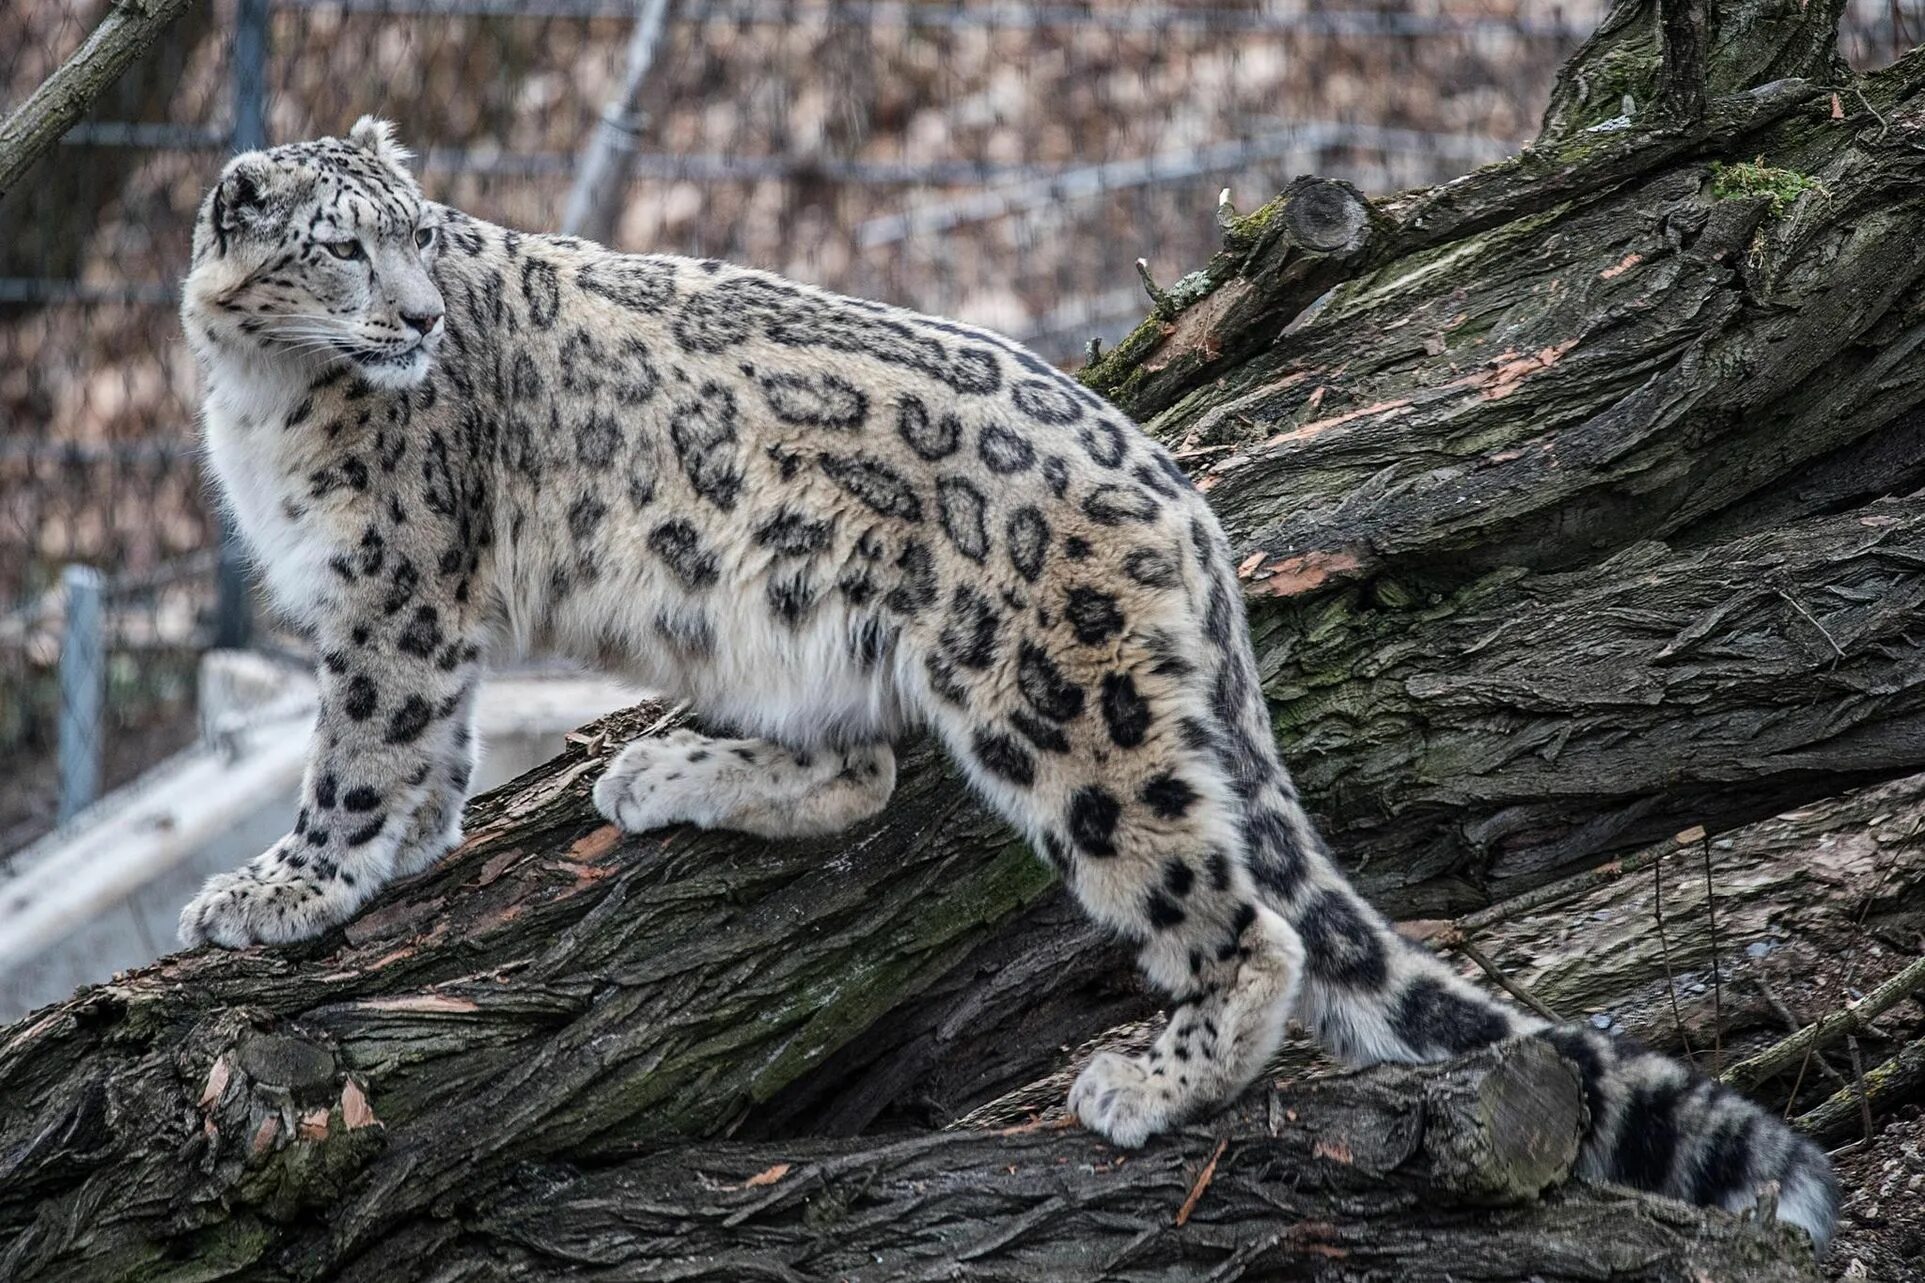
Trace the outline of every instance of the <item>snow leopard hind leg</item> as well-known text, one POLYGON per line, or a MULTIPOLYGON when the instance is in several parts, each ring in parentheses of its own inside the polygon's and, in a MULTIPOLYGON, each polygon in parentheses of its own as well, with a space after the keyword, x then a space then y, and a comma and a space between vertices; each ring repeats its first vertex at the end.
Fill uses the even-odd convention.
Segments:
MULTIPOLYGON (((1173 999, 1171 1019, 1147 1055, 1095 1057, 1079 1079, 1070 1103, 1083 1122, 1119 1143, 1134 1145, 1237 1094, 1272 1055, 1295 997, 1304 958, 1296 932, 1263 902, 1245 862, 1240 804, 1211 730, 1209 678, 1187 660, 1200 646, 1200 609, 1189 577, 1172 570, 1142 583, 1077 588, 1079 607, 1064 613, 999 612, 984 595, 961 591, 891 631, 890 661, 876 671, 934 729, 977 793, 1055 866, 1090 915, 1136 943, 1146 976, 1173 999)), ((887 745, 803 748, 680 731, 639 740, 623 749, 595 787, 597 809, 627 832, 681 822, 781 838, 828 835, 881 810, 894 786, 894 758, 887 745)))
POLYGON ((1071 1090, 1070 1107, 1083 1123, 1120 1145, 1132 1146, 1237 1096, 1273 1055, 1295 1001, 1304 958, 1297 931, 1262 900, 1246 862, 1239 798, 1215 748, 1207 675, 1191 664, 1202 638, 1190 576, 1173 571, 1149 584, 1093 573, 1055 627, 1030 628, 1013 617, 996 647, 957 644, 988 633, 953 610, 924 666, 931 675, 928 716, 977 791, 1052 863, 1088 914, 1137 945, 1141 970, 1172 1002, 1166 1027, 1143 1055, 1099 1054, 1085 1067, 1071 1090))

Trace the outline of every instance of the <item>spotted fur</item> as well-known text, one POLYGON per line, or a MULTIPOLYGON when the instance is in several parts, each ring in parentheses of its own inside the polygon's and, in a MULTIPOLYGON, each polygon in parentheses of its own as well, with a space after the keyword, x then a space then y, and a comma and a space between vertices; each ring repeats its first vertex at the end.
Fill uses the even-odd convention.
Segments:
POLYGON ((1702 1203, 1743 1208, 1775 1180, 1782 1214, 1825 1240, 1836 1199, 1822 1155, 1742 1098, 1584 1029, 1551 1029, 1492 1000, 1392 931, 1331 863, 1274 748, 1228 548, 1217 521, 1171 457, 1103 399, 996 335, 705 260, 618 255, 568 238, 517 234, 423 200, 386 125, 364 120, 350 135, 237 157, 202 207, 182 313, 207 379, 206 430, 215 471, 275 597, 320 643, 321 716, 294 832, 241 871, 213 879, 182 914, 183 938, 231 946, 304 938, 346 919, 389 879, 429 865, 452 846, 471 763, 470 706, 483 655, 502 649, 556 651, 621 671, 751 738, 680 735, 628 745, 594 789, 602 814, 631 832, 682 821, 778 836, 828 833, 883 806, 894 783, 892 741, 920 727, 939 735, 983 798, 1029 838, 1095 918, 1138 943, 1145 973, 1175 1000, 1169 1023, 1146 1056, 1098 1056, 1075 1083, 1070 1103, 1087 1124, 1130 1146, 1239 1091, 1269 1058, 1291 1013, 1352 1061, 1434 1061, 1515 1036, 1543 1033, 1581 1068, 1590 1109, 1587 1172, 1702 1203))

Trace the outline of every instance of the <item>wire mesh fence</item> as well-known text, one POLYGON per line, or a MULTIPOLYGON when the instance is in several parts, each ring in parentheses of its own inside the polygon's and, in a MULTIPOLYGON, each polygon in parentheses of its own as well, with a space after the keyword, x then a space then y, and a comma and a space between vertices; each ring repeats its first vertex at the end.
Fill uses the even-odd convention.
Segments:
MULTIPOLYGON (((1070 365, 1090 338, 1115 339, 1145 311, 1133 264, 1142 255, 1168 281, 1213 251, 1216 191, 1251 209, 1300 172, 1343 177, 1372 192, 1443 180, 1506 154, 1531 135, 1555 69, 1605 12, 1605 0, 1412 0, 1399 4, 1322 5, 1300 0, 1052 4, 797 0, 673 0, 638 100, 642 122, 611 238, 619 247, 731 258, 822 285, 993 326, 1070 365)), ((90 758, 100 787, 125 778, 191 735, 194 661, 207 646, 245 637, 244 580, 222 541, 194 441, 194 372, 172 312, 199 195, 231 151, 342 130, 363 111, 396 119, 429 195, 489 219, 536 229, 558 226, 583 147, 622 85, 635 4, 604 0, 225 0, 193 7, 0 206, 0 780, 0 853, 53 824, 90 758), (76 595, 62 571, 77 563, 100 571, 87 647, 69 636, 76 595), (98 655, 98 681, 60 683, 62 652, 98 655)), ((0 9, 0 106, 19 102, 93 28, 107 0, 30 1, 0 9)), ((1852 0, 1845 53, 1860 66, 1886 61, 1925 32, 1925 0, 1852 0)))

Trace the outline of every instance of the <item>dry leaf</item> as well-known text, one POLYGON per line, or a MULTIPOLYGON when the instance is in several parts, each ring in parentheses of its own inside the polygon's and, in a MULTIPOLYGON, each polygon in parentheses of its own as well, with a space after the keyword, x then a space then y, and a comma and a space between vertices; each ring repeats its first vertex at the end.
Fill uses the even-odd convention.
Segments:
POLYGON ((1681 846, 1696 844, 1703 841, 1708 836, 1704 826, 1694 826, 1675 835, 1674 842, 1681 846))
POLYGON ((199 1101, 199 1107, 205 1110, 218 1102, 230 1080, 231 1070, 226 1058, 223 1056, 216 1059, 211 1068, 199 1101))
POLYGON ((780 1181, 791 1169, 791 1163, 777 1163, 749 1178, 741 1188, 747 1189, 765 1187, 780 1181))
POLYGON ((344 1086, 341 1099, 341 1108, 345 1126, 350 1131, 375 1124, 377 1120, 363 1091, 353 1079, 349 1077, 344 1086))
POLYGON ((280 1120, 278 1115, 270 1114, 263 1119, 252 1139, 250 1146, 252 1153, 256 1155, 264 1153, 273 1145, 280 1128, 280 1120))
POLYGON ((1353 1153, 1347 1142, 1341 1138, 1320 1139, 1313 1145, 1313 1156, 1348 1165, 1354 1162, 1353 1153))
POLYGON ((592 757, 598 755, 606 743, 607 737, 605 733, 598 733, 594 735, 588 735, 578 731, 570 731, 563 736, 565 742, 581 748, 585 755, 592 757))
POLYGON ((329 1111, 322 1109, 310 1110, 303 1115, 297 1128, 297 1136, 304 1140, 324 1140, 329 1130, 329 1111))
POLYGON ((1394 922, 1393 929, 1404 938, 1420 943, 1435 941, 1452 936, 1456 931, 1455 922, 1449 919, 1411 919, 1394 922))
POLYGON ((1830 115, 1832 119, 1837 120, 1845 119, 1845 115, 1839 95, 1835 92, 1830 95, 1831 110, 1830 115))

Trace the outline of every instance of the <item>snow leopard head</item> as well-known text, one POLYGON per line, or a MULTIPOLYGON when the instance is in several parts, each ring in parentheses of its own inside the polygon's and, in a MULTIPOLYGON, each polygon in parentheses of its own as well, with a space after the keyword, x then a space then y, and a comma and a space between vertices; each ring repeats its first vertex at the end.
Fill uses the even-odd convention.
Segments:
POLYGON ((194 235, 192 266, 184 285, 182 311, 187 331, 203 361, 234 355, 299 363, 308 368, 345 362, 372 385, 401 391, 424 381, 445 333, 443 298, 432 276, 446 211, 424 199, 406 164, 411 154, 395 142, 390 123, 363 116, 345 138, 328 138, 242 154, 229 162, 201 205, 194 235))

